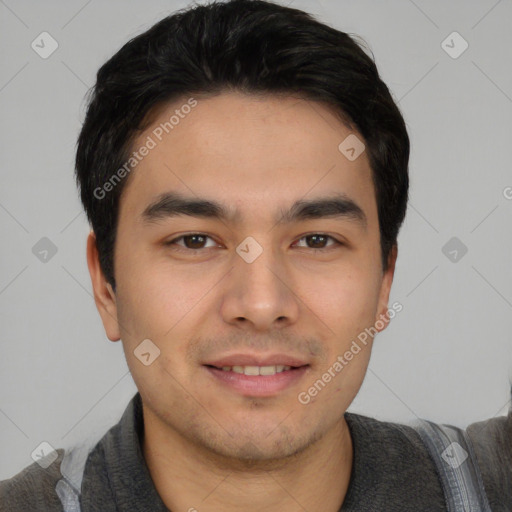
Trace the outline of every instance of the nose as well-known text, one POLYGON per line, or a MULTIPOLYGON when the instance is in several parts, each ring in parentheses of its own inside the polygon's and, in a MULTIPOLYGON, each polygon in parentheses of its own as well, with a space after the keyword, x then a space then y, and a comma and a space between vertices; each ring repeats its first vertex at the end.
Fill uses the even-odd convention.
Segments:
POLYGON ((253 331, 266 331, 292 325, 297 321, 300 309, 300 301, 296 284, 289 270, 272 248, 263 248, 262 252, 254 261, 246 260, 237 253, 234 256, 233 268, 224 281, 224 289, 221 313, 225 322, 253 331))

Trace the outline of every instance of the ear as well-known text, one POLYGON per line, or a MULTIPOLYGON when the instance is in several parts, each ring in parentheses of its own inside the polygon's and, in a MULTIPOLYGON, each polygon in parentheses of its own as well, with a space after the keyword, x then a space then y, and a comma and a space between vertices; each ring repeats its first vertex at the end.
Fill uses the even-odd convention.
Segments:
POLYGON ((383 275, 376 318, 375 319, 375 327, 379 332, 384 330, 387 326, 389 322, 388 307, 389 296, 393 280, 398 251, 396 243, 392 248, 388 257, 388 267, 383 275), (383 323, 385 324, 381 329, 376 326, 383 323), (378 319, 381 321, 377 324, 378 319))
POLYGON ((95 234, 92 230, 88 235, 87 244, 87 262, 93 288, 95 303, 101 317, 107 337, 112 341, 116 341, 120 340, 119 327, 117 317, 117 306, 115 293, 110 285, 106 280, 100 265, 95 234))

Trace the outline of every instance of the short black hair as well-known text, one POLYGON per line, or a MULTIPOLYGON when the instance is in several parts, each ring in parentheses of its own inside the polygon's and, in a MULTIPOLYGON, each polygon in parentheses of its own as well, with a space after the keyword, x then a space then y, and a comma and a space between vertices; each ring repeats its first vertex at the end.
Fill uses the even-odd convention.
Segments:
POLYGON ((84 208, 96 237, 101 267, 107 281, 115 288, 113 259, 121 193, 129 177, 118 172, 129 159, 133 142, 147 124, 152 113, 165 104, 188 95, 203 97, 233 91, 255 94, 286 94, 327 104, 340 119, 363 136, 371 168, 379 219, 382 267, 388 269, 388 258, 406 213, 408 197, 408 165, 410 144, 404 120, 387 87, 380 77, 373 59, 365 51, 366 45, 360 38, 332 28, 305 12, 262 0, 229 0, 190 7, 171 14, 128 42, 99 69, 95 86, 90 91, 85 119, 78 138, 75 164, 77 183, 84 208), (98 194, 98 190, 117 173, 124 179, 98 194))

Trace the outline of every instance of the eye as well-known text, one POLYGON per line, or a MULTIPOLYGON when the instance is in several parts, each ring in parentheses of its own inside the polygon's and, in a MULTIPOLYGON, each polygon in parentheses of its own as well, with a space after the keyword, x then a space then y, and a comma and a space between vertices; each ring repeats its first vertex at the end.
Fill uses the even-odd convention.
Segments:
POLYGON ((209 248, 204 246, 207 239, 212 240, 213 244, 209 247, 213 247, 217 245, 208 235, 200 233, 192 233, 190 234, 183 235, 167 242, 165 242, 165 245, 168 246, 174 245, 186 248, 183 250, 193 250, 209 248), (183 241, 183 244, 178 243, 179 241, 183 241))
MULTIPOLYGON (((208 235, 201 233, 192 233, 179 236, 163 244, 167 246, 175 246, 176 250, 182 251, 190 251, 197 252, 202 249, 206 249, 218 246, 218 244, 208 235), (208 239, 213 243, 209 246, 205 245, 208 239)), ((315 250, 327 250, 343 244, 330 235, 319 233, 315 233, 304 236, 298 240, 300 241, 306 241, 306 246, 302 245, 304 247, 315 250)), ((300 245, 296 244, 294 245, 301 247, 300 245)))
MULTIPOLYGON (((303 240, 312 241, 313 247, 307 247, 311 249, 318 250, 331 248, 334 246, 344 245, 343 244, 331 236, 326 234, 318 233, 307 235, 298 240, 299 242, 303 240), (335 242, 327 246, 328 240, 335 242)), ((306 246, 310 245, 306 241, 306 246)))

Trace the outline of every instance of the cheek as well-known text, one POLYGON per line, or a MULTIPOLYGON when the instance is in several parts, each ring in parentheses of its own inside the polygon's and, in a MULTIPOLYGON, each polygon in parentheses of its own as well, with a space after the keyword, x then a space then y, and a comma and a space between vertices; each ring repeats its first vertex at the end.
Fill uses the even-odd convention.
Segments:
MULTIPOLYGON (((192 334, 197 331, 202 318, 212 318, 208 313, 213 295, 212 289, 218 280, 211 271, 208 275, 203 275, 198 269, 194 272, 184 267, 173 266, 165 262, 155 262, 146 266, 140 259, 131 264, 126 260, 127 275, 122 287, 123 294, 120 298, 119 319, 127 329, 122 337, 126 352, 133 351, 142 340, 148 338, 156 344, 160 351, 157 367, 172 369, 172 373, 180 374, 186 370, 183 363, 187 355, 186 349, 192 334)), ((136 360, 133 365, 138 368, 136 360)), ((132 353, 126 357, 132 357, 132 353)))
POLYGON ((366 326, 368 321, 373 321, 378 301, 378 292, 373 274, 355 267, 349 270, 339 271, 334 270, 321 278, 305 284, 306 294, 308 298, 308 305, 321 320, 333 331, 335 336, 339 336, 343 339, 345 334, 353 334, 353 331, 366 326))
POLYGON ((134 333, 138 336, 157 337, 168 331, 172 326, 185 313, 189 300, 186 295, 188 290, 184 285, 186 281, 177 269, 173 269, 163 261, 157 261, 151 253, 138 248, 128 250, 128 245, 126 241, 117 247, 116 274, 118 293, 121 299, 122 308, 118 307, 118 313, 130 334, 134 333))

